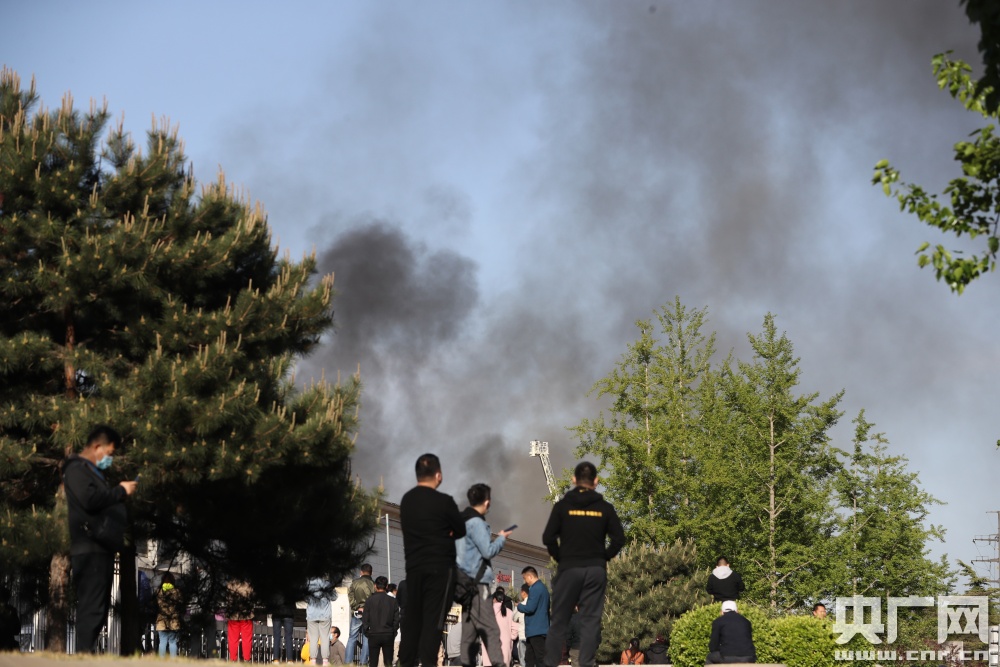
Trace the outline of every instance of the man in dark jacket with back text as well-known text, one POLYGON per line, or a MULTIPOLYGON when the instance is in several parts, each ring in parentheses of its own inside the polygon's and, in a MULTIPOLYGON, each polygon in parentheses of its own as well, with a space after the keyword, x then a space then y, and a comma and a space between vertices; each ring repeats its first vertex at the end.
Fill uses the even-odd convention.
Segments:
POLYGON ((114 546, 100 543, 93 537, 99 525, 106 520, 118 527, 119 533, 123 533, 127 519, 125 499, 136 490, 136 481, 123 481, 112 487, 105 477, 105 472, 111 468, 115 447, 121 444, 121 436, 109 426, 101 425, 92 430, 82 451, 69 457, 63 467, 63 482, 67 497, 72 575, 77 594, 76 629, 76 652, 81 653, 96 653, 96 642, 109 610, 115 553, 114 546))
POLYGON ((574 607, 578 606, 581 638, 579 660, 580 667, 594 667, 599 641, 607 581, 606 564, 619 553, 625 543, 623 528, 615 509, 595 490, 598 480, 596 467, 585 460, 576 466, 573 480, 574 488, 555 504, 543 534, 543 542, 551 555, 558 563, 558 572, 553 583, 553 598, 550 627, 546 641, 545 666, 552 667, 559 665, 569 623, 574 607))

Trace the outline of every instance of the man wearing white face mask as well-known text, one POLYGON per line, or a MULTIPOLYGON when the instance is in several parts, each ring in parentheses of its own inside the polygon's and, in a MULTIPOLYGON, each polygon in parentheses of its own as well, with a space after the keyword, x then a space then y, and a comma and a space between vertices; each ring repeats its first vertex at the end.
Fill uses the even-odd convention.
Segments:
POLYGON ((92 430, 82 451, 69 457, 63 466, 63 480, 67 499, 71 549, 72 576, 77 590, 76 633, 76 651, 80 653, 95 652, 97 639, 109 610, 115 551, 121 547, 120 541, 126 526, 125 499, 136 490, 136 481, 123 481, 113 488, 103 474, 111 467, 115 449, 121 442, 121 436, 112 428, 102 424, 92 430))

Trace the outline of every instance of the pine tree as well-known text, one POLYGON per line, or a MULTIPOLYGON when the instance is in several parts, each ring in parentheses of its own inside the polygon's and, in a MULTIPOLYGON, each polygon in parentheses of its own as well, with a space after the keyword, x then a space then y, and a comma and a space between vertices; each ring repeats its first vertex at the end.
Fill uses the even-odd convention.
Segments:
POLYGON ((841 415, 836 409, 843 392, 817 403, 818 394, 796 395, 800 370, 790 340, 783 334, 779 336, 772 314, 766 315, 761 335, 747 334, 753 351, 753 362, 738 362, 736 368, 724 371, 726 399, 733 428, 730 441, 725 443, 729 463, 727 481, 728 558, 742 572, 750 599, 766 600, 772 608, 801 606, 815 570, 824 568, 829 552, 828 538, 833 534, 832 508, 828 499, 831 476, 839 466, 827 433, 841 415))
POLYGON ((58 110, 38 109, 34 84, 25 91, 15 73, 5 68, 0 76, 0 493, 0 570, 29 569, 51 558, 50 648, 60 648, 68 566, 65 503, 60 490, 60 461, 78 446, 93 423, 109 422, 125 436, 125 457, 116 458, 115 474, 132 477, 141 472, 140 490, 131 505, 136 539, 154 537, 187 553, 210 582, 229 575, 252 581, 260 596, 297 586, 311 575, 339 576, 352 568, 368 548, 364 540, 374 526, 375 498, 350 481, 350 462, 360 382, 356 376, 334 386, 321 381, 297 391, 292 370, 296 359, 314 347, 332 322, 332 275, 314 281, 315 257, 297 262, 277 256, 263 210, 227 184, 223 176, 199 190, 176 132, 166 122, 154 123, 142 152, 120 122, 109 130, 107 105, 79 112, 67 94, 58 110))
POLYGON ((665 307, 656 312, 661 340, 656 335, 651 320, 638 321, 639 339, 631 344, 611 374, 597 382, 591 391, 613 400, 607 418, 603 412, 595 419, 585 419, 573 429, 581 440, 576 456, 599 455, 602 481, 631 538, 650 544, 669 544, 678 539, 689 539, 716 515, 710 503, 713 493, 710 475, 705 474, 705 442, 711 430, 704 419, 717 403, 716 377, 711 367, 715 336, 701 332, 707 318, 706 310, 689 310, 676 298, 671 308, 665 307))
POLYGON ((633 542, 608 564, 608 582, 598 659, 601 664, 615 664, 632 637, 638 637, 644 647, 653 641, 658 633, 669 637, 674 621, 687 611, 711 601, 705 589, 708 574, 698 566, 697 554, 693 542, 678 541, 671 545, 650 546, 633 542))

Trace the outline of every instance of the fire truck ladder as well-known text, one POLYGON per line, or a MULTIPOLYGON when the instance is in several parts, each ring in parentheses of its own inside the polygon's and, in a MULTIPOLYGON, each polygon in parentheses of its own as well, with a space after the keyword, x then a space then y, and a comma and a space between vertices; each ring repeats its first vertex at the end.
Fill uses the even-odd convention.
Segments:
POLYGON ((530 456, 536 456, 540 458, 548 490, 554 497, 558 490, 549 459, 548 442, 539 441, 535 440, 530 442, 530 456))

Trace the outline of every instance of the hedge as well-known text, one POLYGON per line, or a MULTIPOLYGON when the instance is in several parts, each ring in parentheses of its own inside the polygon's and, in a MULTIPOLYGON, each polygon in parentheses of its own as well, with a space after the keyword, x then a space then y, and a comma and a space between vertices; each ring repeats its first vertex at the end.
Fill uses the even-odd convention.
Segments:
MULTIPOLYGON (((673 667, 703 667, 708 651, 712 622, 721 613, 721 603, 714 603, 688 611, 674 623, 671 635, 669 652, 673 667)), ((753 637, 758 663, 768 663, 779 662, 780 650, 778 637, 768 609, 745 602, 738 602, 738 611, 750 621, 753 627, 753 637)))
MULTIPOLYGON (((769 608, 757 606, 747 602, 738 602, 739 612, 749 619, 753 627, 753 637, 759 663, 780 663, 790 667, 871 667, 874 663, 870 660, 834 660, 838 651, 867 651, 892 647, 872 646, 859 634, 846 644, 837 644, 830 620, 818 620, 810 615, 799 615, 776 617, 769 608)), ((670 654, 674 667, 702 667, 707 654, 712 622, 721 612, 721 603, 715 603, 694 609, 680 617, 674 624, 670 640, 670 654)))
POLYGON ((779 617, 771 621, 777 635, 780 661, 788 667, 832 667, 836 664, 834 660, 835 650, 846 648, 835 643, 830 624, 808 615, 779 617))

